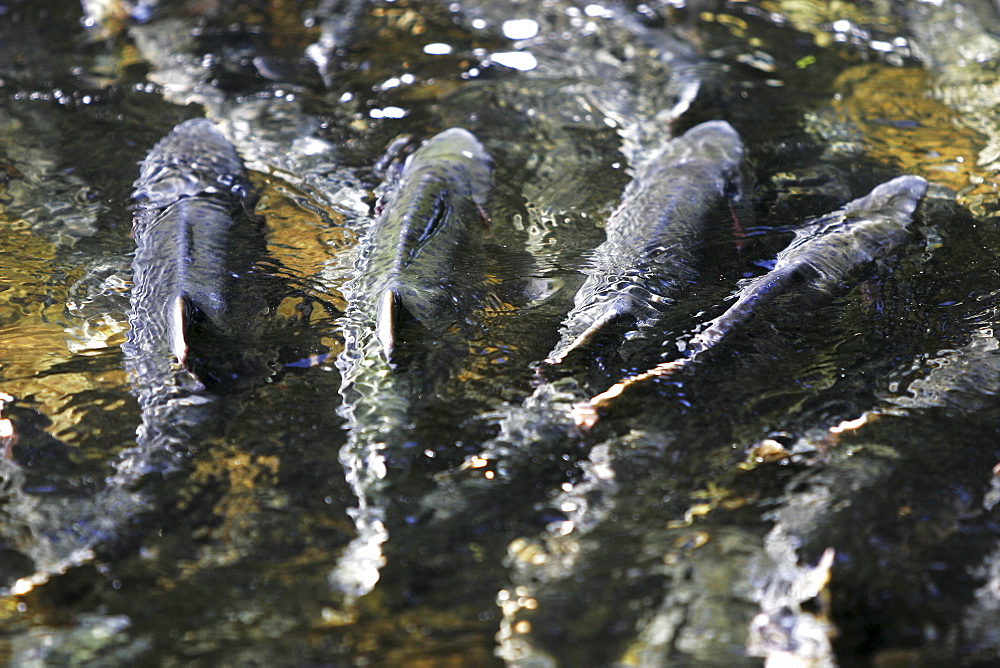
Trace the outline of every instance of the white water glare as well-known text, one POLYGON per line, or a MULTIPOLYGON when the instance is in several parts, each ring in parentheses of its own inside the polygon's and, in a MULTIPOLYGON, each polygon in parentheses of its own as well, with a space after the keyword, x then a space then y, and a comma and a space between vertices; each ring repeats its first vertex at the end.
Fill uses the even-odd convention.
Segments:
POLYGON ((518 40, 529 39, 537 35, 540 29, 538 23, 530 19, 514 19, 505 21, 502 25, 502 31, 505 37, 512 40, 518 40))
POLYGON ((536 58, 529 52, 500 52, 492 54, 489 58, 490 62, 521 71, 526 71, 534 69, 538 63, 536 58))

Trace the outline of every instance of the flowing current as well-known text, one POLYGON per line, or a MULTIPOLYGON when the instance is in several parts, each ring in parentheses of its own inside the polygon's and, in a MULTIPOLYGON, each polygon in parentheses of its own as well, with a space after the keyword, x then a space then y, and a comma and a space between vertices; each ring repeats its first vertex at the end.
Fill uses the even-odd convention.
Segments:
POLYGON ((714 665, 993 664, 1000 658, 996 319, 998 304, 996 207, 998 10, 991 0, 880 3, 347 0, 276 2, 117 0, 13 0, 0 8, 0 658, 13 665, 714 665))

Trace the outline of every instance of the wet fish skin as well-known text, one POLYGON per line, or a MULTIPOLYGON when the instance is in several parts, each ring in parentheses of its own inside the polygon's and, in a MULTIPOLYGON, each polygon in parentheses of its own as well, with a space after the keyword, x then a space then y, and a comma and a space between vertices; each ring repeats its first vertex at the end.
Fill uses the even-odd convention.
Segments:
POLYGON ((373 225, 365 271, 374 278, 369 292, 377 305, 376 332, 383 349, 390 358, 397 339, 400 315, 405 311, 425 326, 433 328, 462 319, 469 311, 468 299, 461 289, 454 288, 454 277, 460 280, 478 270, 474 259, 480 249, 484 217, 482 211, 490 184, 491 160, 478 140, 465 129, 451 128, 433 137, 408 157, 395 183, 380 203, 381 211, 373 225))
POLYGON ((592 266, 587 271, 588 277, 575 296, 575 306, 564 321, 561 339, 545 362, 558 364, 573 350, 586 343, 605 326, 624 316, 633 317, 640 328, 653 322, 681 284, 694 277, 694 258, 692 250, 700 238, 707 217, 732 192, 737 200, 740 195, 740 173, 743 157, 743 144, 737 132, 726 121, 710 121, 697 126, 666 144, 635 168, 634 178, 626 188, 621 203, 607 221, 607 240, 596 249, 592 266))
POLYGON ((706 200, 714 199, 717 193, 724 193, 731 179, 740 167, 743 157, 743 144, 735 129, 726 121, 709 121, 696 126, 666 145, 636 168, 635 178, 625 190, 622 204, 612 215, 607 224, 608 243, 624 252, 636 251, 642 254, 660 253, 664 227, 681 224, 698 225, 698 221, 680 220, 686 213, 703 211, 706 200))
POLYGON ((718 343, 728 332, 749 319, 758 307, 770 301, 796 281, 802 281, 806 289, 829 293, 854 268, 882 258, 909 238, 908 225, 919 201, 927 190, 927 182, 919 176, 902 176, 878 186, 867 195, 849 203, 842 209, 824 216, 798 232, 790 245, 778 254, 774 268, 769 272, 747 283, 740 292, 737 301, 721 316, 710 322, 688 345, 689 356, 694 356, 718 343))
POLYGON ((765 274, 749 281, 736 293, 736 302, 721 315, 707 323, 685 346, 685 356, 624 379, 587 401, 573 406, 572 415, 578 427, 589 428, 598 420, 597 410, 621 394, 630 385, 652 378, 668 376, 696 360, 723 340, 732 331, 751 319, 759 308, 795 286, 800 295, 829 295, 854 268, 882 258, 909 238, 908 226, 918 203, 928 189, 926 180, 917 176, 902 176, 878 186, 865 196, 852 201, 841 209, 822 217, 799 231, 790 245, 778 254, 774 268, 765 274))
POLYGON ((235 215, 249 206, 249 182, 241 160, 233 147, 209 120, 193 119, 180 124, 153 148, 142 164, 140 176, 135 185, 136 214, 133 232, 137 248, 133 265, 134 271, 130 341, 155 359, 157 350, 169 350, 177 362, 184 363, 186 356, 185 328, 195 308, 222 331, 228 330, 226 296, 226 260, 229 230, 235 215))
MULTIPOLYGON (((233 196, 243 199, 248 198, 249 184, 242 161, 232 145, 209 119, 195 118, 180 123, 165 137, 156 144, 141 165, 139 178, 134 182, 134 197, 141 212, 163 208, 183 197, 214 195, 233 196)), ((137 219, 136 226, 143 222, 137 219)))

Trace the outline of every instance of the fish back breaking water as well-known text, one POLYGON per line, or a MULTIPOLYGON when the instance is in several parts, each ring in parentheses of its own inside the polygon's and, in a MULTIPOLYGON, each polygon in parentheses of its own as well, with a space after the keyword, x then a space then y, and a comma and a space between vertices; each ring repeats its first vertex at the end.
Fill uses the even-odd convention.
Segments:
POLYGON ((475 282, 466 279, 478 270, 476 256, 481 244, 482 212, 490 180, 490 160, 477 140, 466 130, 455 128, 443 132, 428 141, 407 159, 396 184, 392 185, 380 204, 381 211, 364 246, 367 252, 361 259, 365 268, 358 274, 369 283, 362 288, 378 306, 376 317, 378 338, 390 357, 395 344, 399 317, 404 311, 428 328, 435 329, 464 318, 475 306, 462 286, 475 282))
POLYGON ((597 419, 596 410, 617 397, 629 386, 647 379, 667 376, 686 366, 724 340, 727 335, 753 317, 760 308, 782 294, 796 292, 799 297, 810 299, 819 296, 832 296, 832 292, 852 270, 885 257, 911 236, 908 227, 917 205, 927 190, 927 182, 921 177, 901 176, 877 187, 870 193, 819 219, 799 231, 790 245, 778 254, 773 270, 746 282, 736 294, 736 302, 721 315, 707 323, 684 345, 685 357, 660 364, 649 370, 622 380, 590 400, 574 406, 574 418, 578 425, 590 428, 597 419))
POLYGON ((344 287, 348 305, 344 319, 345 348, 336 361, 342 375, 342 410, 349 436, 340 457, 359 504, 354 516, 358 537, 348 548, 331 577, 331 584, 350 599, 368 592, 376 582, 383 559, 380 546, 387 536, 384 523, 385 505, 394 475, 407 467, 413 444, 411 402, 435 394, 435 380, 447 375, 456 355, 466 348, 467 318, 481 306, 483 281, 480 253, 485 222, 482 209, 490 182, 490 160, 476 138, 465 129, 453 128, 434 136, 410 156, 381 199, 371 228, 361 241, 354 276, 344 287), (400 367, 397 346, 405 320, 423 329, 422 345, 405 359, 406 367, 400 367))
POLYGON ((234 148, 209 119, 196 118, 179 124, 169 135, 156 144, 142 164, 139 177, 136 181, 134 196, 142 212, 135 224, 140 227, 148 223, 147 215, 186 197, 217 195, 227 198, 234 196, 246 197, 249 184, 241 161, 234 148))
POLYGON ((143 163, 134 196, 138 204, 133 233, 137 246, 134 268, 130 346, 135 352, 128 356, 134 360, 162 359, 162 350, 169 350, 177 362, 184 363, 187 355, 186 324, 195 308, 222 330, 228 330, 226 297, 227 285, 226 257, 228 234, 234 215, 245 205, 249 186, 242 164, 235 150, 209 120, 195 119, 182 123, 157 144, 143 163))
POLYGON ((637 166, 620 204, 607 222, 607 240, 596 249, 585 282, 575 296, 573 309, 562 324, 560 341, 547 358, 548 363, 559 363, 573 350, 584 344, 605 326, 626 316, 633 318, 639 327, 649 326, 673 300, 676 292, 694 277, 694 249, 700 240, 707 220, 730 196, 737 200, 741 196, 739 180, 743 157, 743 145, 737 132, 725 121, 712 121, 700 125, 668 143, 637 166))

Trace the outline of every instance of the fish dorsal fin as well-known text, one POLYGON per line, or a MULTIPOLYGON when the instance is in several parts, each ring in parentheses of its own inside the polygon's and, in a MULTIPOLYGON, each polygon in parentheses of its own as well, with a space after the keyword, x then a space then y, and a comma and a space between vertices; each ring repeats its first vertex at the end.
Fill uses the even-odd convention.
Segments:
POLYGON ((435 196, 429 213, 424 216, 423 226, 418 226, 413 230, 413 235, 409 240, 413 246, 409 252, 409 262, 413 262, 421 252, 435 237, 448 222, 452 212, 449 190, 443 189, 435 196))
POLYGON ((393 288, 388 288, 379 295, 376 318, 376 336, 384 351, 387 359, 391 359, 396 340, 396 330, 400 298, 398 292, 393 288))
POLYGON ((188 348, 186 336, 188 315, 190 305, 184 295, 177 295, 169 307, 171 311, 167 320, 169 329, 168 336, 171 350, 177 362, 186 367, 188 348))
POLYGON ((579 348, 590 343, 599 333, 611 324, 618 321, 630 312, 631 308, 630 299, 619 297, 607 304, 602 313, 581 333, 574 338, 569 344, 554 352, 544 361, 549 364, 560 364, 570 353, 579 348))

